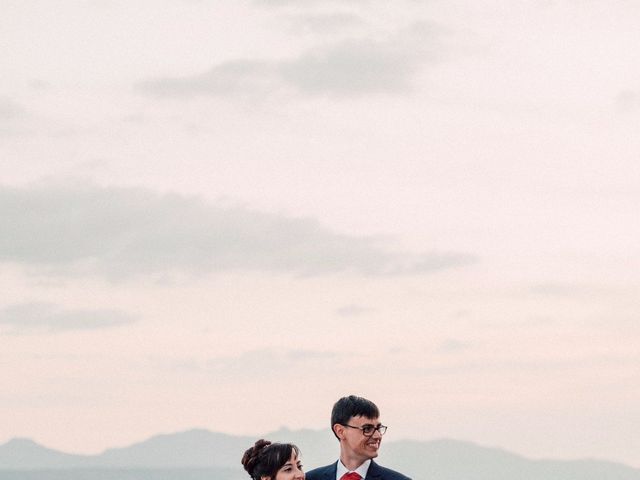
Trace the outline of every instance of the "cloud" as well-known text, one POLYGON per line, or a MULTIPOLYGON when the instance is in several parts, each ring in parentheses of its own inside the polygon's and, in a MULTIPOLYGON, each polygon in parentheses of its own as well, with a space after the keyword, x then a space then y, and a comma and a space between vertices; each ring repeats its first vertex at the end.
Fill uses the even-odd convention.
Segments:
POLYGON ((417 70, 418 64, 413 52, 400 49, 395 46, 367 40, 349 40, 330 48, 317 48, 304 54, 294 61, 280 65, 280 72, 284 80, 302 92, 314 95, 327 93, 342 96, 363 93, 400 92, 409 90, 411 76, 417 70))
POLYGON ((639 359, 637 354, 631 354, 588 353, 583 355, 552 354, 537 358, 527 358, 521 357, 510 359, 488 358, 474 358, 468 361, 463 357, 454 363, 432 364, 399 366, 399 371, 416 375, 426 375, 493 374, 518 372, 523 375, 534 373, 544 374, 552 370, 574 375, 580 372, 592 371, 607 366, 636 366, 639 359))
POLYGON ((0 97, 0 136, 7 137, 21 135, 25 133, 24 120, 28 118, 27 110, 19 103, 7 97, 0 97))
POLYGON ((334 352, 311 350, 259 349, 246 352, 238 356, 230 357, 219 357, 208 360, 205 364, 203 370, 209 373, 231 378, 246 377, 257 377, 262 378, 275 375, 280 377, 285 372, 295 371, 305 375, 314 370, 325 371, 335 365, 336 361, 346 355, 334 352))
POLYGON ((632 113, 638 111, 640 108, 640 96, 637 92, 630 90, 624 90, 619 93, 616 97, 614 103, 615 108, 617 112, 624 113, 632 113))
POLYGON ((26 333, 37 332, 54 333, 70 331, 100 329, 113 327, 131 323, 135 321, 133 316, 121 311, 109 309, 94 310, 72 309, 65 309, 54 304, 41 302, 32 302, 12 305, 0 310, 0 325, 6 325, 12 327, 11 333, 26 333))
POLYGON ((338 12, 333 13, 306 15, 299 15, 291 18, 292 30, 295 32, 320 34, 324 35, 329 34, 334 34, 353 29, 355 27, 360 27, 366 25, 361 17, 352 13, 338 12))
POLYGON ((558 297, 579 297, 601 295, 608 293, 612 293, 613 289, 608 287, 578 283, 544 283, 534 285, 529 288, 529 292, 536 295, 558 297))
POLYGON ((335 313, 340 316, 344 317, 348 317, 359 316, 372 311, 373 309, 353 304, 349 304, 336 309, 335 313))
POLYGON ((281 89, 292 89, 300 93, 313 96, 327 95, 338 97, 351 97, 376 93, 397 94, 409 92, 413 87, 413 81, 423 64, 436 60, 435 49, 440 31, 438 27, 428 22, 419 22, 382 40, 360 39, 346 39, 333 44, 309 49, 292 59, 278 60, 258 60, 248 59, 234 60, 218 64, 208 71, 191 77, 154 79, 141 82, 136 85, 136 90, 142 93, 163 97, 234 96, 269 95, 281 89))
POLYGON ((248 60, 234 60, 217 65, 207 72, 195 76, 178 78, 165 78, 140 82, 136 86, 136 90, 145 93, 163 97, 188 97, 201 95, 220 96, 230 96, 248 93, 266 92, 276 88, 277 76, 273 66, 267 62, 263 62, 248 60))
POLYGON ((448 354, 458 353, 468 349, 470 346, 469 344, 453 338, 449 338, 444 340, 438 347, 437 350, 439 353, 448 354))
POLYGON ((143 274, 202 274, 235 270, 290 273, 300 275, 319 275, 346 271, 366 275, 420 274, 471 263, 476 259, 468 254, 428 252, 419 254, 387 250, 376 238, 350 236, 332 232, 313 219, 288 217, 254 210, 239 206, 215 206, 200 198, 171 194, 163 195, 140 188, 106 188, 89 185, 66 185, 62 186, 36 186, 29 188, 0 187, 0 262, 14 263, 33 268, 38 272, 60 275, 102 275, 114 280, 143 274))
POLYGON ((9 121, 17 119, 22 118, 26 115, 26 111, 20 104, 9 98, 4 97, 0 97, 0 121, 9 121))
POLYGON ((312 7, 316 5, 326 6, 330 4, 342 6, 346 4, 366 4, 371 2, 371 0, 303 0, 305 1, 297 0, 252 0, 255 5, 267 7, 280 7, 290 5, 300 8, 305 8, 312 7))

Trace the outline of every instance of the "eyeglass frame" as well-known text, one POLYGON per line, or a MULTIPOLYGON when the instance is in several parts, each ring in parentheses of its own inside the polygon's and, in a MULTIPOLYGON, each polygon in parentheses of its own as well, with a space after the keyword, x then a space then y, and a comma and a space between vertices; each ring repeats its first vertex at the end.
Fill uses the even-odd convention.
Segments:
POLYGON ((372 437, 376 431, 382 436, 386 433, 388 427, 384 425, 380 424, 376 426, 370 424, 359 427, 346 424, 339 424, 345 427, 349 427, 349 428, 361 430, 363 435, 366 437, 372 437), (367 435, 364 431, 370 429, 372 429, 371 433, 367 435))

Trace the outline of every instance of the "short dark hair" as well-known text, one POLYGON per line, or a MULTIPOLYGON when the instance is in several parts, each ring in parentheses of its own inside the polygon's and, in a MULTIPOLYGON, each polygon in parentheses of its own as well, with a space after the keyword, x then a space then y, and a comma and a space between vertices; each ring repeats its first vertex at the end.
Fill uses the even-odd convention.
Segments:
POLYGON ((331 416, 331 428, 334 435, 338 438, 333 428, 335 424, 347 424, 352 417, 362 416, 371 419, 378 418, 380 415, 378 407, 371 401, 362 397, 351 395, 340 399, 333 405, 331 416))
POLYGON ((298 458, 301 455, 297 446, 289 443, 272 443, 267 440, 261 439, 255 442, 254 446, 246 450, 242 458, 241 462, 245 469, 252 479, 259 480, 264 477, 274 480, 279 469, 287 463, 291 457, 293 451, 298 458))

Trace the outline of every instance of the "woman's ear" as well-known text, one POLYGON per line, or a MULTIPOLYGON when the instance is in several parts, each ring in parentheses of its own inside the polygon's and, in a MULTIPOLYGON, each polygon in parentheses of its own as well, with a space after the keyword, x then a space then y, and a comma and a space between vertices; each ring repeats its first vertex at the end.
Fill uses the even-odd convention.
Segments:
POLYGON ((268 476, 263 476, 262 475, 261 480, 270 480, 272 479, 268 476))

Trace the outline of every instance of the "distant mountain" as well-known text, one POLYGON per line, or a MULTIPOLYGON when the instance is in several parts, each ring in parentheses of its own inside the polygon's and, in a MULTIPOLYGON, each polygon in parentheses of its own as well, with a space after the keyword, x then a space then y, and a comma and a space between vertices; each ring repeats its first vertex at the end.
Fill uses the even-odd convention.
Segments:
POLYGON ((208 468, 170 469, 135 469, 113 468, 109 469, 91 468, 76 469, 28 470, 0 470, 0 480, 249 480, 248 475, 243 471, 227 469, 208 468))
POLYGON ((472 443, 449 440, 436 440, 428 442, 406 441, 390 442, 384 446, 384 464, 410 474, 414 479, 461 480, 640 480, 640 470, 616 463, 603 461, 591 460, 560 461, 556 460, 532 460, 500 449, 483 447, 472 443))
POLYGON ((100 454, 87 456, 68 454, 45 448, 28 439, 14 439, 0 447, 0 470, 66 469, 95 467, 104 468, 148 468, 153 469, 176 468, 238 467, 243 452, 256 440, 252 437, 234 436, 202 430, 191 430, 184 432, 155 436, 145 441, 126 447, 109 449, 100 454))
POLYGON ((239 467, 242 453, 256 441, 253 437, 234 436, 202 430, 192 430, 186 432, 155 436, 145 441, 125 448, 109 449, 95 458, 91 465, 105 467, 167 468, 204 467, 239 467))
MULTIPOLYGON (((128 447, 107 450, 101 454, 88 456, 63 453, 43 447, 28 439, 14 439, 0 446, 0 480, 248 480, 240 464, 242 453, 260 436, 252 437, 233 436, 202 430, 190 431, 156 436, 128 447)), ((404 472, 417 480, 640 480, 640 470, 612 462, 589 460, 562 461, 556 460, 533 460, 499 449, 483 447, 472 443, 450 440, 423 441, 404 441, 384 442, 379 463, 404 472)), ((294 442, 301 448, 306 469, 335 461, 338 447, 336 439, 327 431, 281 429, 261 437, 272 440, 294 442)))
POLYGON ((30 439, 22 438, 14 438, 5 444, 0 446, 0 469, 49 468, 67 468, 70 466, 78 466, 85 462, 90 461, 91 457, 69 454, 64 453, 41 446, 30 439))

